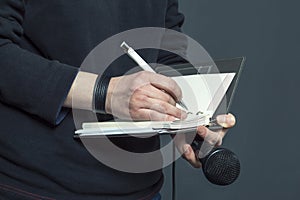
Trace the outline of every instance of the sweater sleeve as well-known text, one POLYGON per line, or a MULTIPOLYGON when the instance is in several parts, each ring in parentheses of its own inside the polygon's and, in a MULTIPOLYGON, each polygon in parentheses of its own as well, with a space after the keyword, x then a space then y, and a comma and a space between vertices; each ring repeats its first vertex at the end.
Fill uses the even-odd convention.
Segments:
MULTIPOLYGON (((163 48, 171 49, 178 53, 178 55, 176 54, 161 50, 159 53, 158 59, 158 63, 164 64, 167 65, 172 65, 177 64, 186 63, 185 57, 187 46, 187 39, 184 35, 180 34, 172 34, 175 32, 166 31, 166 32, 162 40, 161 46, 165 47, 163 48), (180 55, 182 56, 177 56, 180 55)), ((184 22, 184 16, 183 14, 179 12, 178 5, 178 0, 168 0, 168 4, 165 19, 165 28, 180 32, 182 31, 181 28, 184 22)))
POLYGON ((23 35, 23 30, 22 25, 25 8, 23 0, 1 0, 0 3, 0 101, 6 104, 22 110, 29 114, 39 117, 53 125, 59 124, 67 113, 66 109, 62 108, 64 101, 77 74, 78 68, 74 67, 55 61, 51 61, 23 49, 18 45, 23 35))

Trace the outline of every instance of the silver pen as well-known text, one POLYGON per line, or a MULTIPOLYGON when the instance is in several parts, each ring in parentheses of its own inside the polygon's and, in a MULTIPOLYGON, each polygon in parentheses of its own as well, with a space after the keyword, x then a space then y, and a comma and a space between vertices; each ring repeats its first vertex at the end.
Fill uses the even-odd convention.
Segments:
MULTIPOLYGON (((129 57, 131 57, 143 70, 151 72, 156 73, 142 57, 131 47, 124 41, 120 46, 129 57)), ((179 105, 187 111, 189 110, 183 101, 178 101, 177 104, 179 105)))

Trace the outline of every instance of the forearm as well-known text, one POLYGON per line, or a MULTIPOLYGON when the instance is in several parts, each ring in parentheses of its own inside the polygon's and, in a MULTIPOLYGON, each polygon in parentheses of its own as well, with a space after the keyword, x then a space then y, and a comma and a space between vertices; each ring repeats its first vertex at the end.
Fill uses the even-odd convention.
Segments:
POLYGON ((82 72, 80 71, 77 75, 72 85, 70 90, 64 103, 64 107, 72 108, 77 109, 89 110, 92 111, 93 109, 93 103, 94 91, 96 80, 98 76, 97 74, 90 73, 86 72, 82 72))

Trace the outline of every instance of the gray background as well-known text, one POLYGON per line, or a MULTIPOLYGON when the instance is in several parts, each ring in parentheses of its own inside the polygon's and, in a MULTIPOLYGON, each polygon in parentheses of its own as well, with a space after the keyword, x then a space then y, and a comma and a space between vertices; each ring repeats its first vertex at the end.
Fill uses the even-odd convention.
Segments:
MULTIPOLYGON (((178 200, 195 199, 230 200, 235 199, 252 200, 268 199, 277 200, 298 199, 300 194, 300 133, 298 129, 300 122, 298 115, 299 105, 300 68, 299 64, 300 52, 299 44, 300 31, 299 22, 300 16, 299 12, 300 2, 296 0, 199 0, 180 0, 180 10, 187 16, 183 31, 199 42, 210 53, 213 58, 224 58, 242 56, 246 56, 247 60, 231 110, 236 116, 238 120, 236 127, 229 132, 224 141, 224 145, 234 151, 239 156, 242 166, 241 176, 233 185, 226 187, 218 187, 207 182, 203 175, 201 170, 193 169, 182 159, 177 162, 177 187, 176 191, 178 200)), ((162 193, 164 199, 171 199, 171 180, 170 167, 165 169, 166 181, 162 193)))

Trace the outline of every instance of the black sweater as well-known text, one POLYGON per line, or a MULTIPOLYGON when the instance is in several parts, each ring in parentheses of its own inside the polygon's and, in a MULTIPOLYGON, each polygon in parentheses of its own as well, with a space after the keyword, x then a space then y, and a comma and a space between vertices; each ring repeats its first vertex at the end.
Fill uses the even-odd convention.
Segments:
POLYGON ((102 164, 91 156, 79 140, 73 140, 74 124, 71 111, 61 107, 82 62, 91 50, 102 41, 115 34, 130 29, 140 27, 163 27, 179 30, 184 18, 178 11, 177 0, 35 0, 0 0, 0 164, 0 195, 6 191, 16 192, 24 198, 35 194, 55 199, 81 200, 96 199, 150 199, 160 188, 163 180, 161 171, 139 174, 124 173, 112 169, 102 164))

